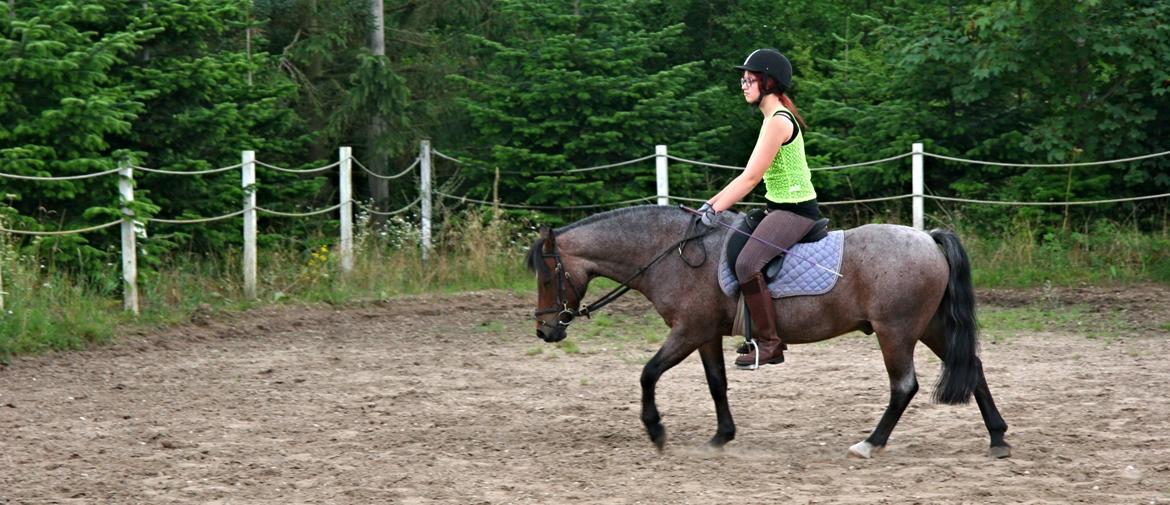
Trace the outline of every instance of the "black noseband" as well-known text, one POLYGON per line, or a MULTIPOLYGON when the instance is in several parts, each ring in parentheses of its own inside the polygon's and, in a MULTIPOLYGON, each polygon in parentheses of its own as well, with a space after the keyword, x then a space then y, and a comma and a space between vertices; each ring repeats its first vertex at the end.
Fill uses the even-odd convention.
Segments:
POLYGON ((538 310, 533 314, 542 327, 565 328, 578 316, 583 314, 576 308, 570 307, 565 288, 566 283, 576 296, 577 303, 580 303, 581 296, 575 285, 570 282, 569 275, 563 265, 559 252, 555 250, 550 253, 542 253, 542 258, 554 258, 555 264, 554 270, 557 284, 557 295, 554 305, 548 308, 538 310), (558 313, 557 320, 555 325, 548 323, 539 317, 551 313, 558 313))

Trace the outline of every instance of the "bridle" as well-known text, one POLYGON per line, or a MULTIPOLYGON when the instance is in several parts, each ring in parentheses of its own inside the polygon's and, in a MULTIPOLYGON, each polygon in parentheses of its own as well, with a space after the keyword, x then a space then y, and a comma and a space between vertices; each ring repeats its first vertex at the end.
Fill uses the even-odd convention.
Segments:
POLYGON ((564 267, 559 252, 554 244, 553 252, 549 253, 541 253, 542 260, 553 257, 555 263, 554 272, 557 288, 557 295, 553 306, 545 309, 538 310, 533 314, 537 321, 544 327, 567 327, 575 317, 582 315, 588 316, 592 306, 587 306, 584 311, 569 307, 565 286, 568 285, 580 303, 581 294, 569 279, 570 276, 564 267), (558 313, 556 325, 552 325, 540 318, 540 316, 551 313, 558 313))
POLYGON ((557 295, 553 306, 535 311, 534 316, 541 327, 565 329, 577 317, 583 316, 589 318, 591 314, 619 298, 631 289, 630 283, 639 277, 673 250, 677 250, 680 257, 690 268, 697 268, 705 263, 707 256, 705 248, 701 248, 704 258, 696 264, 691 264, 683 254, 686 244, 694 239, 701 238, 712 232, 714 228, 701 225, 695 217, 689 229, 701 228, 700 232, 686 235, 657 255, 648 263, 640 268, 618 286, 594 302, 581 309, 571 307, 566 296, 566 284, 572 291, 579 305, 582 300, 581 292, 571 281, 569 273, 565 269, 555 242, 551 252, 541 252, 542 261, 551 257, 554 261, 554 276, 556 277, 557 295), (555 325, 544 321, 540 316, 553 313, 558 313, 555 325))

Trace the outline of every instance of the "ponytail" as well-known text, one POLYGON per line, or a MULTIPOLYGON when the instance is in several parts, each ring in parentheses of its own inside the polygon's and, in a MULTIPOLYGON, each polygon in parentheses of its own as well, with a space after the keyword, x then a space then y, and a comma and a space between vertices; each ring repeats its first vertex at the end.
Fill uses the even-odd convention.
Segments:
POLYGON ((760 81, 760 88, 761 96, 769 94, 777 94, 781 104, 793 114, 802 129, 807 129, 807 124, 799 112, 795 104, 787 94, 785 90, 781 89, 777 81, 770 76, 766 76, 758 72, 751 72, 754 77, 760 81))
POLYGON ((805 121, 798 110, 795 104, 787 94, 781 91, 778 95, 781 104, 793 114, 802 129, 808 129, 805 121))

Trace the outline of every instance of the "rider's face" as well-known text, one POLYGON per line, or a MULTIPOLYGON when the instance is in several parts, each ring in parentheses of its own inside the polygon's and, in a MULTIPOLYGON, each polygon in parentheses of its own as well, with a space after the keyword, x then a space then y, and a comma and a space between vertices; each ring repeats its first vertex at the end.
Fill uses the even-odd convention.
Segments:
POLYGON ((759 98, 759 94, 760 94, 757 77, 750 72, 744 71, 740 81, 745 101, 749 103, 755 103, 759 98))

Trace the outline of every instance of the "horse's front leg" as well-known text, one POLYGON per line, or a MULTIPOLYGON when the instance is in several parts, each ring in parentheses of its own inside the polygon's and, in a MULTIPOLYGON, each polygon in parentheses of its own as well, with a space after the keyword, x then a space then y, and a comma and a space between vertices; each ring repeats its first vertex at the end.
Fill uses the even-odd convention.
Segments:
POLYGON ((642 420, 652 441, 659 451, 663 451, 666 438, 665 429, 661 422, 661 417, 655 402, 655 386, 662 374, 679 363, 698 347, 697 339, 689 339, 683 336, 680 330, 677 326, 671 332, 665 343, 644 367, 641 375, 642 397, 642 420))
POLYGON ((727 378, 721 338, 717 337, 707 341, 699 348, 710 392, 715 405, 717 420, 717 430, 715 435, 709 440, 708 445, 714 448, 720 448, 735 438, 736 430, 727 399, 727 378))

